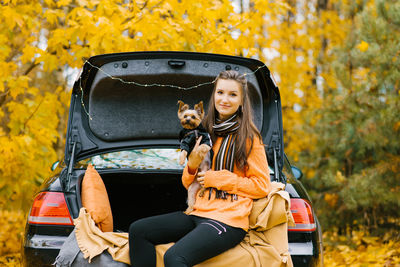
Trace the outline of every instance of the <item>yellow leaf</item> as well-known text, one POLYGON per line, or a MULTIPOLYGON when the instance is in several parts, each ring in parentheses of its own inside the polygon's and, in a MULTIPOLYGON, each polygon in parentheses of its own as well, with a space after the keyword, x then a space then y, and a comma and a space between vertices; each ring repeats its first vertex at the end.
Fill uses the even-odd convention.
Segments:
POLYGON ((16 10, 9 6, 5 6, 7 7, 3 7, 1 11, 2 13, 2 17, 4 17, 5 24, 6 24, 8 28, 12 29, 14 28, 16 24, 20 25, 22 21, 20 16, 16 11, 16 10))
POLYGON ((362 237, 362 241, 369 245, 371 245, 376 244, 379 239, 378 237, 362 237))
POLYGON ((340 171, 337 171, 335 178, 335 181, 338 183, 344 183, 342 182, 346 181, 346 179, 340 171))
POLYGON ((22 49, 22 51, 21 62, 24 63, 31 62, 33 58, 34 60, 35 55, 37 52, 38 48, 34 46, 28 45, 22 49))
POLYGON ((59 60, 57 56, 51 54, 45 53, 43 53, 38 59, 44 63, 43 68, 46 71, 52 71, 58 68, 59 66, 59 60))
POLYGON ((17 96, 25 93, 25 88, 21 87, 15 87, 11 89, 10 90, 10 96, 15 99, 17 96))
POLYGON ((342 253, 346 253, 350 251, 350 248, 348 246, 344 245, 338 245, 337 247, 342 253))
POLYGON ((63 15, 63 13, 57 10, 53 10, 49 9, 44 13, 44 16, 49 23, 53 25, 54 25, 58 22, 58 18, 62 15, 63 15))
POLYGON ((357 45, 357 48, 362 52, 364 52, 368 50, 369 44, 367 42, 363 41, 361 41, 361 43, 357 45))
POLYGON ((248 57, 249 55, 249 57, 257 55, 259 53, 259 49, 255 48, 250 48, 249 51, 248 57))
POLYGON ((44 3, 48 6, 50 7, 54 5, 54 1, 52 0, 44 0, 44 3))
POLYGON ((57 7, 68 6, 71 2, 73 0, 61 0, 57 1, 57 7))
POLYGON ((399 121, 396 123, 395 124, 393 127, 393 130, 396 131, 398 131, 400 127, 400 121, 399 121))
POLYGON ((326 193, 324 197, 324 199, 331 207, 335 207, 337 203, 338 199, 339 198, 337 194, 334 194, 326 193))
POLYGON ((80 7, 81 6, 84 7, 82 6, 87 6, 88 5, 88 1, 86 0, 77 0, 77 1, 80 7))

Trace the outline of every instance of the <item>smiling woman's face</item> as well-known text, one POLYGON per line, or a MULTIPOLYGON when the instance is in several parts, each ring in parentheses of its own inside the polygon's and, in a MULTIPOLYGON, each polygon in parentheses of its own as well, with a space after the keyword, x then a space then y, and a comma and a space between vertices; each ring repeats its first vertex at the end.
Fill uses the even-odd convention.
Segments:
POLYGON ((239 107, 242 103, 242 89, 240 83, 234 80, 226 79, 218 79, 216 86, 216 89, 214 95, 215 107, 219 115, 219 119, 224 120, 228 119, 230 117, 237 111, 239 107))

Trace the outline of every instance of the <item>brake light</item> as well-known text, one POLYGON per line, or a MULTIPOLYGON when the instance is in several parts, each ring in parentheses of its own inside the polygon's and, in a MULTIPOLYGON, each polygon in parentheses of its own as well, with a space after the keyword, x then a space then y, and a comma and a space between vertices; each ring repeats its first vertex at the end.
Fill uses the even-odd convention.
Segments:
POLYGON ((291 210, 296 226, 294 227, 288 227, 288 231, 304 232, 305 231, 314 231, 316 230, 316 226, 313 215, 311 206, 306 200, 302 199, 291 199, 291 210))
POLYGON ((28 223, 33 224, 45 224, 68 225, 74 225, 68 209, 67 204, 65 200, 64 194, 59 192, 41 192, 35 197, 30 214, 28 219, 28 223))

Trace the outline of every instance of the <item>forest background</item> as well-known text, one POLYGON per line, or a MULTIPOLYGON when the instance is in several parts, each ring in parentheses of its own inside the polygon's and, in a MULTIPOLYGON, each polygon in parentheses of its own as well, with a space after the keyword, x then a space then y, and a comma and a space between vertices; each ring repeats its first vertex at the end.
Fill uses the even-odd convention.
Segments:
POLYGON ((166 50, 208 52, 257 58, 266 63, 273 74, 281 93, 284 126, 285 150, 293 164, 301 168, 304 174, 302 180, 312 199, 324 232, 325 252, 325 266, 395 266, 400 264, 399 224, 400 210, 400 70, 400 0, 278 0, 274 1, 254 0, 199 0, 195 1, 161 0, 128 1, 120 0, 1 0, 0 5, 0 222, 0 264, 19 266, 20 245, 27 213, 35 192, 44 179, 52 175, 50 165, 63 157, 68 109, 73 80, 86 59, 97 54, 134 51, 166 50))

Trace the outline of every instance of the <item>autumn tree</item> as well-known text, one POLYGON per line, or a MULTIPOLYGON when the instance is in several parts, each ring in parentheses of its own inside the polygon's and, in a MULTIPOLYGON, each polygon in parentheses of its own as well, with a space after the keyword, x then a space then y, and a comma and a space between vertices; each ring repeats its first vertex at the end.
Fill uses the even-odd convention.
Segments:
POLYGON ((33 4, 28 1, 20 1, 15 4, 3 0, 0 9, 0 156, 0 205, 9 208, 20 208, 32 195, 31 191, 38 186, 49 172, 49 165, 57 159, 55 147, 62 138, 59 126, 60 118, 64 117, 66 101, 63 85, 65 81, 58 69, 50 72, 43 72, 40 59, 42 28, 46 23, 38 16, 42 11, 42 6, 38 4, 33 4))
POLYGON ((338 87, 331 87, 324 99, 322 107, 315 112, 320 119, 309 131, 318 134, 317 146, 303 153, 303 164, 316 170, 314 178, 305 183, 314 190, 313 194, 318 204, 317 209, 327 211, 320 216, 325 226, 337 226, 342 230, 349 226, 366 225, 373 230, 384 230, 383 226, 395 227, 400 214, 400 174, 400 141, 399 137, 400 123, 399 59, 400 43, 400 2, 390 0, 378 0, 355 6, 349 5, 347 16, 352 16, 353 22, 351 31, 342 47, 335 51, 337 58, 334 64, 338 87))

